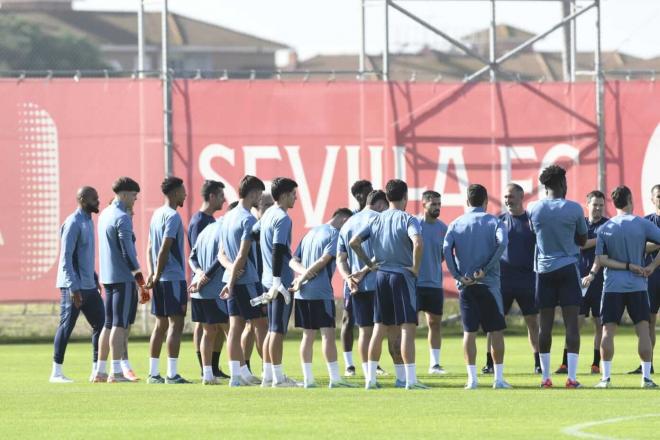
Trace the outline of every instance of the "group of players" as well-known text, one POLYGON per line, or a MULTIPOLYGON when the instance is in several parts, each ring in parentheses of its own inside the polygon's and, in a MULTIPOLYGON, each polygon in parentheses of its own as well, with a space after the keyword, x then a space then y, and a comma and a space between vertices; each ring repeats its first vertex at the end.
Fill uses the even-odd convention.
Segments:
POLYGON ((139 303, 150 302, 155 324, 150 341, 149 383, 189 384, 178 372, 179 350, 189 295, 195 327, 194 340, 204 385, 214 385, 226 377, 230 386, 317 387, 312 370, 313 344, 317 330, 321 333, 322 349, 327 365, 330 389, 355 387, 343 378, 356 375, 352 354, 354 325, 358 327, 358 347, 367 389, 381 388, 377 378, 385 372, 379 366, 383 341, 386 337, 395 372, 395 387, 410 389, 429 388, 417 380, 415 338, 420 310, 427 316, 431 374, 444 374, 440 359, 443 295, 442 262, 457 283, 464 334, 463 345, 468 377, 465 389, 477 389, 476 338, 479 328, 488 334, 487 363, 482 372, 494 374, 493 388, 511 388, 504 378, 504 318, 516 300, 527 325, 537 373, 542 373, 541 388, 551 388, 550 348, 556 307, 560 306, 567 335, 563 362, 558 372, 568 373, 566 388, 582 387, 576 379, 582 317, 592 315, 596 328, 592 373, 603 373, 597 387, 609 388, 615 331, 626 309, 638 334, 642 388, 657 388, 651 378, 656 316, 660 303, 660 184, 651 189, 656 212, 644 218, 634 216, 631 190, 621 185, 610 194, 618 215, 610 219, 603 217, 605 195, 596 190, 587 194, 587 219, 580 205, 566 199, 567 185, 564 168, 554 165, 545 168, 538 179, 546 191, 546 197, 523 208, 524 189, 511 183, 504 194, 505 213, 498 217, 487 213, 489 197, 486 188, 476 183, 468 186, 466 212, 447 225, 440 221, 441 195, 433 190, 422 193, 423 214, 416 218, 406 212, 408 188, 404 180, 390 179, 383 192, 362 179, 350 188, 360 210, 336 209, 328 222, 310 229, 292 253, 292 221, 288 213, 297 200, 295 180, 281 177, 273 180, 268 195, 263 182, 255 176, 245 176, 238 185, 239 200, 231 204, 227 213, 217 219, 212 216, 225 202, 222 182, 206 181, 202 187, 203 205, 189 222, 187 235, 178 210, 187 198, 183 180, 167 176, 160 186, 167 202, 153 213, 149 230, 146 279, 138 261, 131 213, 141 187, 134 180, 124 176, 113 183, 114 199, 98 218, 99 276, 95 273, 95 235, 91 214, 100 212, 97 190, 84 186, 77 194, 79 208, 65 220, 61 232, 61 253, 56 286, 61 289, 61 321, 56 334, 51 382, 72 382, 61 371, 67 342, 81 310, 93 329, 93 357, 92 382, 134 382, 138 380, 128 358, 128 336, 139 303), (282 364, 284 340, 292 313, 297 328, 303 329, 300 350, 303 381, 296 381, 285 375, 282 364), (344 281, 344 305, 341 334, 345 366, 344 376, 340 375, 335 337, 335 308, 332 279, 336 267, 344 281), (249 362, 254 346, 262 360, 262 378, 253 376, 249 362), (226 339, 229 375, 221 371, 218 357, 226 339), (167 371, 164 378, 158 365, 163 341, 167 347, 167 371), (186 235, 192 252, 186 261, 184 247, 186 235), (195 276, 186 283, 186 262, 195 276), (105 291, 105 305, 101 297, 101 285, 105 291))

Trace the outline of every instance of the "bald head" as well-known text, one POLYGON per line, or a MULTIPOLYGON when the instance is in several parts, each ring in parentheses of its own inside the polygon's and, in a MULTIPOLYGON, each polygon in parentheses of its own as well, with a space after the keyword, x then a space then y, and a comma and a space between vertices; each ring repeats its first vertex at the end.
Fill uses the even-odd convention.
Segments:
POLYGON ((77 200, 80 207, 82 209, 88 213, 99 213, 99 197, 96 189, 90 186, 83 186, 78 190, 77 195, 77 200))

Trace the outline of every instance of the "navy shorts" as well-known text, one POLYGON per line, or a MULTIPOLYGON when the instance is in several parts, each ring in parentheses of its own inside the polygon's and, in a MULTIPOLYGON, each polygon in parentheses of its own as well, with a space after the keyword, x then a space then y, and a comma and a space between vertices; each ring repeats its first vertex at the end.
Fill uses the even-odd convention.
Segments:
POLYGON ((317 330, 321 328, 335 328, 335 316, 336 316, 334 300, 305 300, 295 299, 295 327, 310 330, 317 330))
POLYGON ((424 311, 432 314, 439 315, 443 315, 444 295, 443 288, 438 288, 417 286, 416 290, 417 296, 417 307, 418 311, 424 311))
POLYGON ((580 306, 582 302, 582 295, 581 280, 576 264, 570 264, 554 271, 543 273, 537 273, 536 284, 536 305, 539 309, 548 308, 572 306, 580 306))
POLYGON ((268 328, 269 332, 284 334, 287 333, 289 322, 293 307, 293 299, 287 306, 281 294, 278 294, 276 298, 268 304, 268 328))
POLYGON ((586 317, 592 316, 597 318, 601 316, 601 306, 603 285, 603 281, 602 275, 595 278, 588 288, 582 300, 580 308, 580 315, 584 315, 586 317))
POLYGON ((209 299, 191 298, 192 321, 210 325, 217 324, 227 324, 229 321, 229 314, 228 316, 226 301, 219 298, 213 299, 209 299))
POLYGON ((477 332, 480 326, 484 332, 499 331, 506 328, 505 320, 501 304, 498 304, 495 294, 491 292, 487 285, 480 284, 466 286, 460 293, 460 301, 461 315, 464 332, 477 332))
POLYGON ((133 292, 131 302, 131 307, 129 313, 129 324, 132 325, 135 323, 137 312, 139 300, 138 296, 138 292, 137 285, 133 292))
POLYGON ((362 292, 357 292, 351 296, 354 322, 360 327, 373 327, 375 320, 375 291, 364 291, 362 292))
POLYGON ((648 279, 648 294, 650 302, 650 312, 655 315, 660 309, 660 269, 656 269, 652 275, 648 279))
POLYGON ((602 324, 613 323, 619 324, 625 308, 634 324, 644 321, 648 321, 650 317, 650 307, 648 293, 644 292, 638 292, 616 293, 610 292, 603 294, 601 313, 602 324))
POLYGON ((105 328, 109 329, 113 327, 118 327, 127 328, 130 324, 130 316, 133 296, 137 294, 135 282, 127 282, 125 283, 104 284, 105 294, 105 328))
POLYGON ((153 288, 153 296, 151 306, 151 314, 160 317, 181 316, 185 316, 187 309, 188 294, 185 280, 180 281, 158 281, 153 288))
POLYGON ((506 315, 509 313, 514 301, 515 300, 519 307, 523 316, 534 315, 539 313, 538 309, 536 305, 535 293, 535 289, 534 285, 526 287, 518 287, 504 286, 501 287, 504 314, 506 315))
POLYGON ((238 316, 247 321, 264 317, 264 315, 261 306, 253 307, 249 301, 259 295, 256 283, 254 284, 248 284, 234 285, 233 294, 227 301, 227 308, 229 316, 238 316))
POLYGON ((409 276, 396 272, 391 272, 378 270, 376 277, 376 285, 374 321, 385 325, 400 325, 408 323, 418 324, 417 317, 416 296, 412 274, 409 276))

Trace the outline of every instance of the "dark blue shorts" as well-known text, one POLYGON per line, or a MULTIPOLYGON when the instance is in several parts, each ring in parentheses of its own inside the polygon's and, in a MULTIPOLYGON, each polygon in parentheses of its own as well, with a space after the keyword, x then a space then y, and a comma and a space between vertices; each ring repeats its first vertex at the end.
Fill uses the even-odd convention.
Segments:
POLYGON ((509 313, 514 301, 515 300, 524 316, 533 315, 538 314, 538 309, 536 305, 535 292, 535 286, 521 287, 514 287, 502 285, 501 289, 504 314, 506 315, 509 313))
POLYGON ((256 283, 254 284, 248 284, 234 285, 233 294, 227 301, 227 307, 229 316, 238 316, 247 321, 264 317, 264 314, 261 306, 253 307, 249 301, 259 295, 256 283))
POLYGON ((374 322, 386 325, 400 325, 408 323, 418 324, 417 317, 416 296, 412 274, 408 277, 401 273, 377 270, 375 302, 374 322))
POLYGON ((438 288, 418 286, 416 287, 417 299, 417 307, 418 311, 424 311, 432 314, 439 315, 443 315, 444 295, 443 288, 438 288))
POLYGON ((268 304, 268 328, 269 332, 284 334, 287 333, 289 322, 293 307, 293 299, 287 306, 281 294, 278 294, 276 298, 268 304))
POLYGON ((649 298, 647 292, 637 292, 617 293, 609 292, 603 294, 601 309, 601 314, 602 324, 613 323, 619 324, 625 308, 634 324, 644 321, 648 321, 650 317, 650 309, 649 298))
POLYGON ((151 314, 160 317, 181 316, 185 316, 187 309, 188 294, 185 280, 181 281, 160 281, 156 283, 153 289, 153 296, 151 306, 151 314))
POLYGON ((592 316, 597 318, 601 316, 601 307, 603 284, 603 280, 602 276, 597 276, 589 286, 585 294, 582 298, 582 302, 580 306, 580 315, 584 315, 586 317, 592 316))
POLYGON ((554 271, 543 273, 537 273, 536 284, 536 305, 539 309, 548 308, 572 306, 579 306, 582 302, 582 296, 581 279, 579 275, 578 269, 575 264, 570 264, 554 271))
POLYGON ((650 302, 650 312, 655 315, 660 309, 660 269, 656 269, 652 275, 648 279, 648 294, 650 302))
POLYGON ((138 294, 137 285, 133 292, 131 302, 131 307, 129 313, 129 324, 131 325, 135 323, 139 301, 138 294))
POLYGON ((207 299, 191 298, 192 321, 210 325, 215 324, 225 324, 229 322, 229 316, 227 310, 226 301, 219 298, 215 299, 207 299))
POLYGON ((375 291, 364 291, 362 292, 357 292, 351 296, 354 322, 360 327, 373 327, 375 320, 375 291))
POLYGON ((479 284, 467 286, 460 292, 459 299, 464 332, 477 332, 480 326, 484 332, 499 331, 505 329, 506 325, 503 311, 495 296, 486 285, 479 284))
POLYGON ((105 328, 109 329, 113 327, 118 327, 127 328, 130 324, 130 316, 132 305, 132 301, 133 295, 136 295, 136 282, 125 282, 127 283, 104 284, 105 296, 105 328))
POLYGON ((321 328, 335 328, 335 316, 336 316, 334 300, 303 300, 295 299, 295 327, 310 330, 317 330, 321 328))

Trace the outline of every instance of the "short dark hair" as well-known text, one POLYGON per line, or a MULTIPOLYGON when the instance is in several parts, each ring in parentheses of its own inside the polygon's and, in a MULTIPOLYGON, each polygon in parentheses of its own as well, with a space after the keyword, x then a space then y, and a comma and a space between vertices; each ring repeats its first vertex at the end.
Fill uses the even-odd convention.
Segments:
POLYGON ((238 205, 239 201, 237 200, 236 200, 232 202, 228 205, 228 211, 232 210, 233 209, 238 205))
POLYGON ((359 202, 362 207, 366 201, 366 199, 370 192, 373 191, 373 186, 371 182, 367 180, 356 180, 351 187, 351 193, 354 198, 359 202))
POLYGON ((616 208, 618 209, 622 209, 626 207, 631 199, 632 199, 632 195, 631 191, 628 187, 624 185, 620 185, 613 190, 611 194, 611 197, 616 208))
POLYGON ((479 184, 471 184, 468 188, 467 195, 468 193, 468 203, 473 207, 479 207, 483 206, 483 205, 486 200, 488 196, 487 189, 483 186, 479 184))
POLYGON ((387 182, 385 190, 386 194, 387 200, 391 202, 397 202, 403 200, 404 197, 406 197, 408 191, 408 187, 405 181, 398 179, 392 179, 387 182))
POLYGON ((294 190, 298 186, 296 182, 290 178, 282 177, 277 177, 272 181, 271 188, 271 194, 274 200, 278 201, 282 194, 288 193, 294 190))
POLYGON ((337 216, 350 217, 354 214, 353 213, 350 209, 346 208, 340 208, 335 211, 334 212, 332 216, 333 218, 337 216))
POLYGON ((539 177, 539 182, 546 187, 554 190, 558 189, 561 185, 566 179, 566 170, 560 166, 556 165, 550 165, 544 169, 539 177))
POLYGON ((384 191, 380 190, 372 190, 367 197, 366 202, 367 205, 372 206, 376 204, 377 202, 381 200, 387 203, 387 197, 384 191))
POLYGON ((129 191, 140 192, 140 186, 136 181, 129 177, 119 177, 119 178, 113 182, 112 189, 114 193, 118 193, 124 191, 129 191))
POLYGON ((422 200, 423 202, 427 202, 435 198, 440 198, 441 194, 435 191, 431 190, 427 190, 422 193, 422 200))
POLYGON ((173 176, 168 176, 162 181, 161 186, 161 190, 164 195, 168 195, 169 194, 183 185, 183 179, 173 176))
POLYGON ((208 201, 211 194, 217 194, 220 190, 225 188, 225 186, 222 182, 211 180, 205 180, 201 188, 201 194, 204 201, 208 201))
POLYGON ((239 184, 239 198, 245 198, 252 191, 257 190, 264 191, 265 187, 264 183, 257 177, 250 175, 245 175, 241 180, 239 184))
POLYGON ((655 184, 651 189, 651 193, 652 193, 657 190, 660 190, 660 184, 655 184))
POLYGON ((588 202, 593 198, 600 198, 605 199, 605 194, 598 190, 593 190, 589 192, 586 197, 587 202, 588 202))
POLYGON ((519 192, 524 194, 524 189, 519 184, 511 182, 506 186, 512 188, 519 192))

